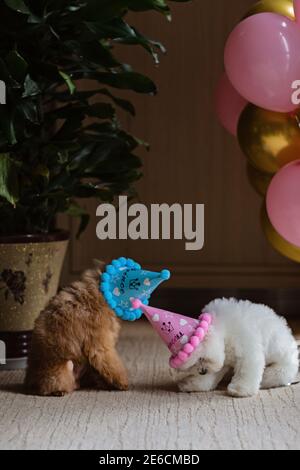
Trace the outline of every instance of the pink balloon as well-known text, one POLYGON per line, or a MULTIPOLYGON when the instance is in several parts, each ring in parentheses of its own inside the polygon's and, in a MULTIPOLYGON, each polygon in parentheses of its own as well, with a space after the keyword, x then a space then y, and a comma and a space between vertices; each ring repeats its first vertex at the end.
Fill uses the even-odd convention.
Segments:
POLYGON ((225 49, 225 68, 230 81, 239 94, 252 103, 260 107, 277 112, 290 112, 298 107, 292 103, 292 83, 300 78, 300 28, 297 23, 283 16, 273 13, 261 13, 250 17, 238 24, 229 37, 225 49))
POLYGON ((273 226, 283 238, 295 246, 300 247, 300 159, 283 167, 274 177, 269 187, 266 201, 269 218, 273 226))
POLYGON ((215 97, 215 107, 217 115, 221 123, 226 130, 235 136, 237 136, 237 131, 239 119, 241 114, 247 103, 245 99, 239 95, 230 82, 225 72, 220 79, 216 88, 215 97))
POLYGON ((300 0, 294 0, 294 10, 296 18, 296 20, 299 24, 300 22, 300 0))

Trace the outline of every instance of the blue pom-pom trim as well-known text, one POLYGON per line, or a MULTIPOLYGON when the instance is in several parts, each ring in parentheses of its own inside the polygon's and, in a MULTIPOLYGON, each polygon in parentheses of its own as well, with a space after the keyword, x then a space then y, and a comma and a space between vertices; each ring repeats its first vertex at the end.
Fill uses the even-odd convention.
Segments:
POLYGON ((161 271, 161 275, 162 279, 167 280, 169 280, 171 276, 171 275, 170 271, 165 269, 166 270, 161 271))

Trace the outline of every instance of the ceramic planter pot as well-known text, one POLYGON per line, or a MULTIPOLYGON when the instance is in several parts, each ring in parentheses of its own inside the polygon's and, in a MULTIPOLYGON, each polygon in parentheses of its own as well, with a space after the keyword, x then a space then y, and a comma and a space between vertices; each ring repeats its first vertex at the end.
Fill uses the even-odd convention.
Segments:
POLYGON ((69 236, 68 232, 59 231, 46 235, 34 235, 7 237, 0 237, 0 357, 0 368, 13 369, 26 367, 29 344, 35 320, 50 299, 57 291, 62 267, 68 244, 69 236), (7 356, 4 361, 3 355, 7 356))

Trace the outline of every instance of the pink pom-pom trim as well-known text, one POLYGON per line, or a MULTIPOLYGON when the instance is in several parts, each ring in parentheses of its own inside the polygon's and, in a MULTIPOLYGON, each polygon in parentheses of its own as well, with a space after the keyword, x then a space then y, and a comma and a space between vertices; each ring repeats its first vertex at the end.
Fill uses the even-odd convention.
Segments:
POLYGON ((199 339, 201 342, 205 336, 205 332, 203 328, 202 327, 198 327, 196 330, 195 334, 199 339))
POLYGON ((207 325, 210 325, 212 321, 212 318, 210 314, 206 313, 205 313, 201 315, 200 318, 201 321, 205 321, 209 324, 207 325))
POLYGON ((200 322, 200 326, 205 332, 205 334, 208 330, 209 326, 208 322, 207 322, 203 320, 201 321, 200 322))
POLYGON ((183 363, 178 357, 172 357, 170 360, 170 366, 175 369, 180 367, 183 363))
MULTIPOLYGON (((199 345, 204 339, 207 333, 212 322, 212 315, 208 313, 200 314, 199 320, 199 324, 196 329, 193 336, 190 339, 188 343, 186 343, 181 351, 179 351, 177 355, 170 358, 170 366, 175 369, 180 367, 187 362, 191 355, 199 345)), ((135 308, 140 308, 140 305, 137 307, 132 306, 135 308)))
POLYGON ((195 346, 190 343, 192 342, 188 343, 184 346, 184 352, 188 354, 190 354, 194 351, 194 347, 192 346, 195 346))
POLYGON ((178 354, 179 359, 184 362, 185 361, 187 360, 189 355, 183 351, 180 351, 178 354))
POLYGON ((195 348, 194 349, 199 345, 201 341, 204 337, 204 334, 200 340, 200 337, 198 336, 192 336, 190 340, 191 345, 195 348))
POLYGON ((133 299, 135 300, 132 300, 132 307, 135 309, 139 309, 141 308, 143 304, 142 304, 141 300, 137 299, 133 299))

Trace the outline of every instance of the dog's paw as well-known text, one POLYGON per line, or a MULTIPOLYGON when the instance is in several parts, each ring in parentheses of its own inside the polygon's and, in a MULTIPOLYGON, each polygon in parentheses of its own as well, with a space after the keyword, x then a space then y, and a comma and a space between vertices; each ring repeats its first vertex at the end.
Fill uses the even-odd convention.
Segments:
POLYGON ((255 396, 259 391, 259 389, 255 387, 247 386, 243 384, 239 383, 230 383, 227 389, 228 393, 233 397, 245 398, 255 396))
POLYGON ((124 382, 119 382, 114 386, 118 389, 116 390, 123 391, 128 391, 129 387, 129 385, 128 381, 122 381, 124 382))
POLYGON ((178 383, 178 388, 180 392, 191 393, 191 392, 195 392, 194 388, 192 387, 190 382, 186 381, 182 381, 178 383))
POLYGON ((121 374, 117 377, 115 377, 112 385, 118 390, 121 391, 127 391, 129 387, 129 385, 128 378, 126 374, 121 374))
POLYGON ((50 396, 59 397, 63 397, 69 393, 66 391, 55 391, 51 393, 50 396))
POLYGON ((42 397, 63 397, 68 394, 72 392, 70 391, 71 392, 64 390, 55 390, 37 389, 39 390, 35 390, 32 392, 42 397))
POLYGON ((209 391, 206 387, 199 384, 200 383, 189 379, 185 379, 187 380, 183 380, 178 383, 178 387, 179 391, 187 393, 191 393, 204 392, 209 391))

